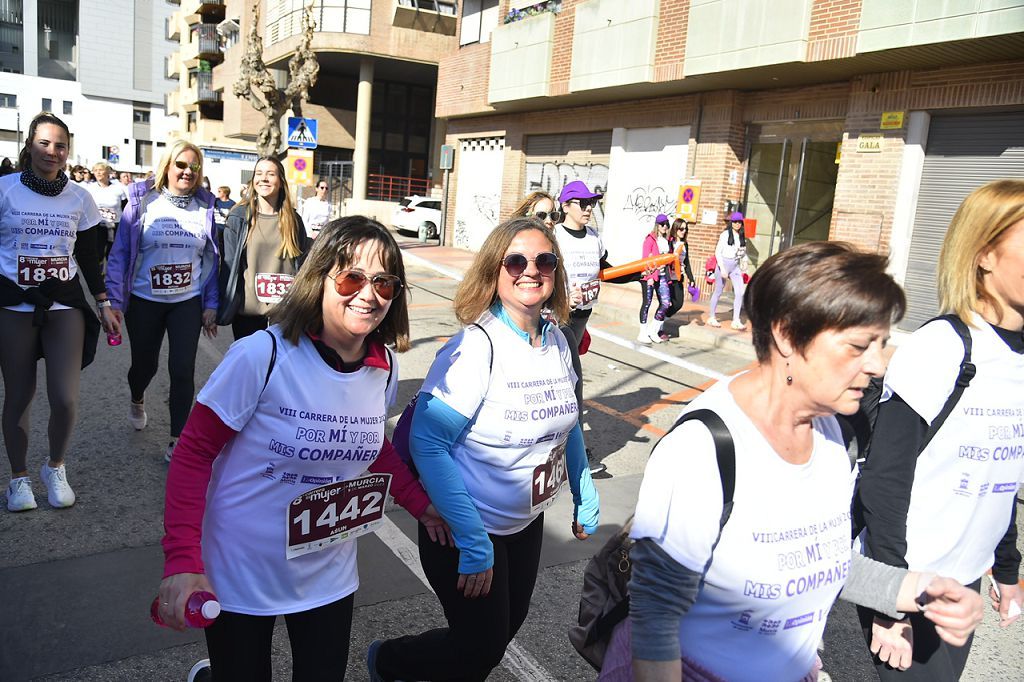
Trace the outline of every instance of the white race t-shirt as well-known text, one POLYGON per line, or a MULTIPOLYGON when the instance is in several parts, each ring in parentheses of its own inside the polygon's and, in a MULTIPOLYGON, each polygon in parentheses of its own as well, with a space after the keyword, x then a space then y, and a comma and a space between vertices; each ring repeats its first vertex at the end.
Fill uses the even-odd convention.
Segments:
POLYGON ((194 198, 187 209, 177 208, 161 195, 150 200, 145 214, 132 286, 132 294, 146 300, 165 303, 176 303, 188 300, 200 294, 204 280, 210 274, 202 270, 204 250, 213 248, 206 231, 206 213, 194 198))
POLYGON ((112 183, 104 187, 97 183, 93 183, 87 186, 95 201, 105 227, 116 228, 122 215, 122 202, 127 200, 125 186, 118 183, 112 183))
POLYGON ((307 235, 311 238, 315 238, 323 227, 330 221, 331 208, 328 202, 313 197, 308 199, 303 203, 301 215, 307 235))
POLYGON ((693 401, 686 411, 703 408, 715 411, 728 427, 735 445, 736 475, 733 510, 712 557, 712 546, 718 533, 723 500, 713 439, 701 422, 687 422, 663 438, 652 453, 642 483, 631 533, 633 538, 651 538, 674 559, 692 571, 701 572, 711 559, 705 582, 692 608, 681 620, 679 637, 682 655, 729 681, 798 680, 811 670, 829 610, 845 582, 850 566, 850 510, 853 476, 838 424, 834 418, 814 418, 813 451, 807 464, 792 465, 781 459, 732 398, 729 381, 722 381, 693 401))
POLYGON ((566 438, 579 419, 574 387, 576 379, 566 339, 554 324, 547 329, 544 347, 533 347, 488 311, 479 320, 493 343, 493 366, 489 375, 487 369, 492 357, 491 345, 482 331, 471 326, 450 339, 439 351, 420 391, 430 393, 471 421, 452 449, 452 456, 489 534, 510 535, 523 529, 549 506, 568 480, 565 453, 566 438))
MULTIPOLYGON (((972 361, 978 370, 952 412, 917 460, 907 522, 907 560, 910 570, 938 572, 966 585, 976 580, 992 565, 994 549, 1007 531, 1019 484, 1024 478, 1024 356, 1012 351, 983 319, 975 315, 972 331, 972 361)), ((954 385, 963 356, 963 344, 951 325, 941 320, 925 325, 901 344, 891 359, 885 377, 884 400, 894 392, 929 423, 937 416, 954 385)))
MULTIPOLYGON (((237 433, 214 462, 203 523, 202 552, 208 576, 222 606, 229 611, 253 615, 283 614, 312 609, 348 596, 358 588, 355 542, 349 539, 288 559, 289 530, 334 528, 339 521, 326 512, 302 518, 293 500, 319 486, 362 478, 378 455, 383 441, 387 407, 394 403, 399 375, 393 363, 390 384, 387 369, 364 367, 350 374, 330 369, 305 335, 297 347, 282 339, 277 326, 269 328, 277 337, 277 358, 265 391, 263 386, 271 353, 271 340, 261 331, 234 343, 197 398, 237 433)), ((373 499, 362 500, 362 511, 369 512, 368 506, 385 501, 373 499)), ((340 503, 333 511, 340 516, 345 510, 340 503)))
POLYGON ((555 226, 554 231, 567 273, 569 286, 579 286, 583 294, 583 303, 575 307, 578 311, 592 308, 598 296, 600 287, 599 273, 601 268, 600 262, 605 253, 603 243, 595 228, 586 227, 586 235, 580 238, 568 233, 563 223, 555 226))
MULTIPOLYGON (((35 286, 50 278, 66 281, 73 279, 78 269, 73 253, 78 233, 92 228, 101 222, 95 202, 87 190, 72 181, 57 196, 49 197, 38 194, 21 183, 19 173, 13 173, 0 178, 0 274, 26 289, 35 286)), ((31 304, 24 303, 5 308, 12 311, 27 312, 35 309, 31 304)), ((58 310, 68 308, 60 304, 55 304, 49 309, 58 310)))

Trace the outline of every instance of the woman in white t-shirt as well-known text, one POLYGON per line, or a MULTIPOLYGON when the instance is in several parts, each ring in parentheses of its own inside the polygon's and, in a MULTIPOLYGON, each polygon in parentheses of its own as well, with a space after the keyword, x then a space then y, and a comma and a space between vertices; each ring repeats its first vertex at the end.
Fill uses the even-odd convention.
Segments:
POLYGON ((408 350, 408 310, 401 253, 391 234, 375 220, 355 215, 329 224, 321 234, 286 296, 271 314, 272 327, 235 342, 198 396, 169 470, 165 503, 164 577, 159 590, 161 620, 173 627, 184 630, 184 607, 192 592, 213 591, 224 610, 205 632, 210 658, 214 679, 270 680, 272 639, 276 616, 285 616, 292 652, 292 680, 343 679, 347 661, 354 595, 359 583, 355 537, 374 530, 381 522, 388 493, 424 524, 428 537, 447 544, 451 540, 423 490, 386 439, 383 427, 399 386, 395 355, 387 346, 408 350))
POLYGON ((52 508, 73 506, 76 497, 67 480, 64 462, 76 419, 81 369, 91 363, 95 353, 100 323, 85 298, 78 274, 79 268, 99 309, 104 328, 110 333, 119 331, 119 323, 111 312, 103 284, 93 231, 101 220, 92 197, 63 172, 71 137, 65 122, 51 114, 40 114, 32 120, 19 161, 20 172, 0 177, 0 368, 4 380, 3 437, 13 476, 7 489, 7 508, 13 512, 35 509, 36 504, 27 468, 29 414, 36 390, 36 366, 40 354, 44 358, 50 414, 48 423, 49 459, 39 470, 52 508))
MULTIPOLYGON (((1017 496, 1024 473, 1024 338, 1024 179, 992 181, 968 195, 952 219, 938 261, 938 291, 941 310, 955 315, 969 330, 973 376, 953 409, 933 434, 930 428, 959 379, 966 345, 946 319, 930 321, 902 342, 889 363, 870 452, 858 490, 858 504, 865 526, 863 544, 866 555, 890 565, 945 573, 978 591, 983 574, 991 567, 991 577, 1000 590, 989 592, 1003 628, 1018 620, 1024 594, 1019 584, 1021 559, 1017 537, 1017 496)), ((861 621, 873 650, 881 645, 897 647, 914 665, 904 674, 876 661, 876 669, 882 680, 950 681, 960 679, 971 646, 956 648, 938 640, 931 623, 915 615, 897 622, 862 608, 861 621)))
POLYGON ((843 594, 893 610, 915 610, 915 596, 947 594, 957 619, 939 622, 956 630, 951 636, 961 643, 980 618, 980 599, 952 581, 891 570, 852 582, 864 568, 851 561, 850 503, 854 477, 835 413, 856 413, 867 382, 884 371, 884 350, 891 321, 903 315, 904 293, 885 271, 886 259, 836 242, 820 242, 790 249, 769 259, 752 278, 747 294, 758 366, 711 388, 684 410, 709 409, 719 416, 729 431, 735 448, 735 486, 732 502, 726 505, 712 435, 700 421, 687 421, 667 434, 653 450, 642 483, 631 533, 633 538, 630 619, 617 630, 601 679, 679 679, 681 667, 683 679, 741 682, 749 680, 816 681, 817 649, 830 608, 849 577, 859 595, 843 594), (631 627, 632 670, 620 652, 631 627))
POLYGON ((194 372, 200 332, 211 338, 216 336, 218 246, 213 215, 214 196, 200 186, 203 158, 199 147, 183 139, 173 144, 158 165, 155 177, 129 187, 130 202, 122 218, 108 261, 106 277, 113 308, 118 315, 124 315, 130 340, 131 364, 127 377, 130 391, 129 422, 137 431, 146 428, 145 392, 157 372, 161 348, 165 334, 168 339, 170 438, 163 457, 168 462, 192 405, 194 394, 194 372))
POLYGON ((93 165, 93 173, 97 182, 88 185, 89 190, 95 200, 102 219, 102 225, 105 229, 97 232, 98 247, 102 249, 102 256, 109 254, 123 210, 127 202, 127 192, 125 186, 118 182, 112 182, 113 171, 110 165, 103 160, 93 165))
POLYGON ((419 393, 409 438, 411 452, 424 486, 455 536, 455 547, 432 544, 421 527, 419 549, 424 571, 444 609, 449 627, 371 644, 367 656, 370 679, 434 680, 447 679, 484 680, 501 660, 510 641, 526 619, 538 571, 544 528, 544 513, 567 482, 573 494, 572 533, 584 540, 598 524, 598 497, 588 470, 573 385, 576 379, 565 338, 556 324, 541 317, 541 309, 550 309, 556 320, 564 320, 568 312, 568 290, 556 240, 550 230, 535 218, 514 218, 496 227, 486 239, 459 288, 455 301, 456 316, 468 326, 440 349, 419 393))
POLYGON ((727 279, 731 280, 734 294, 732 330, 742 331, 746 328, 740 317, 744 296, 744 283, 741 263, 746 254, 746 240, 744 230, 744 215, 739 212, 732 212, 727 221, 726 228, 720 235, 715 247, 715 256, 717 263, 715 274, 714 287, 710 301, 708 324, 713 327, 720 327, 721 325, 716 316, 717 306, 724 289, 727 279))
POLYGON ((305 200, 302 205, 301 215, 307 235, 310 239, 314 239, 331 218, 331 206, 327 200, 328 182, 325 178, 317 182, 315 196, 305 200))

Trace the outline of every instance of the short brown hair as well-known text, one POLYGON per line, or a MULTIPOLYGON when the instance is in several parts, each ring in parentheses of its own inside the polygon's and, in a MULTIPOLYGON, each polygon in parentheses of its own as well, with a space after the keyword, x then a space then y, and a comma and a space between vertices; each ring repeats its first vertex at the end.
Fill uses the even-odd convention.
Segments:
POLYGON ((555 271, 553 293, 545 304, 552 312, 557 322, 561 324, 567 320, 569 311, 567 277, 557 241, 552 231, 536 218, 515 217, 497 226, 487 237, 465 275, 456 293, 454 304, 456 316, 465 325, 471 324, 497 300, 497 283, 502 261, 510 244, 518 233, 528 230, 538 230, 550 242, 552 251, 558 258, 558 265, 555 271))
POLYGON ((991 182, 973 191, 962 203, 953 217, 944 240, 938 263, 938 292, 943 311, 956 313, 966 324, 973 324, 972 312, 977 310, 979 302, 985 302, 998 309, 999 305, 984 286, 983 273, 979 265, 980 257, 1001 239, 1007 229, 1024 219, 1024 179, 1006 179, 991 182))
POLYGON ((751 277, 743 298, 743 304, 751 323, 753 344, 759 362, 766 362, 774 345, 773 328, 777 325, 797 352, 802 353, 818 334, 827 330, 840 330, 855 326, 890 325, 902 318, 906 308, 904 292, 886 271, 887 260, 884 256, 862 252, 849 244, 838 242, 812 242, 785 250, 768 258, 751 277))
POLYGON ((380 245, 383 265, 387 273, 398 276, 403 284, 392 301, 388 312, 370 337, 403 352, 409 348, 408 296, 402 254, 391 233, 377 221, 364 216, 349 216, 330 221, 319 234, 288 291, 280 303, 270 310, 269 316, 272 323, 280 325, 284 338, 297 345, 302 334, 309 332, 318 333, 323 327, 322 309, 325 283, 328 275, 336 269, 347 269, 354 259, 356 250, 362 243, 375 242, 380 245))

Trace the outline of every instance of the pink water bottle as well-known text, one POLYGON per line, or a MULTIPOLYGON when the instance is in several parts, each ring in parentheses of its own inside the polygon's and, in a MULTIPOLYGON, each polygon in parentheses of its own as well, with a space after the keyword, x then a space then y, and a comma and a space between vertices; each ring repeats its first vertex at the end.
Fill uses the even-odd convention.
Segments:
MULTIPOLYGON (((221 612, 221 607, 214 594, 206 591, 196 591, 191 594, 187 602, 184 616, 188 626, 194 628, 205 628, 212 624, 221 612)), ((159 615, 160 600, 158 595, 152 603, 150 616, 157 625, 166 626, 159 615)))
POLYGON ((122 342, 122 338, 120 333, 107 333, 107 341, 109 346, 119 346, 122 342))

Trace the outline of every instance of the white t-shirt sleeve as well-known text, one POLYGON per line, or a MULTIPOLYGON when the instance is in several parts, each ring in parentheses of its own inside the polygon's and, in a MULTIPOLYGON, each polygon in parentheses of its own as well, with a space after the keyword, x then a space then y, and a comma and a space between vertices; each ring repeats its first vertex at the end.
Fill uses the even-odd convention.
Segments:
MULTIPOLYGON (((198 395, 197 401, 212 409, 225 424, 235 431, 241 431, 254 414, 264 387, 273 347, 270 337, 266 333, 257 332, 234 343, 198 395)), ((284 342, 278 339, 277 363, 281 362, 284 342)))
POLYGON ((714 442, 708 429, 701 422, 687 422, 675 429, 658 443, 649 459, 641 486, 631 532, 633 538, 651 538, 675 560, 692 571, 703 573, 719 533, 723 501, 714 442))
POLYGON ((393 407, 397 401, 397 389, 399 381, 399 366, 396 352, 389 348, 387 351, 388 360, 391 364, 391 378, 386 391, 385 402, 387 408, 393 407))
POLYGON ((487 337, 479 329, 467 328, 454 336, 439 350, 419 392, 432 394, 465 417, 471 419, 476 413, 486 393, 490 375, 492 349, 487 337))
POLYGON ((102 220, 95 200, 92 194, 86 190, 80 193, 82 205, 82 216, 76 230, 80 232, 91 228, 99 224, 102 220))
POLYGON ((963 342, 950 324, 942 320, 937 320, 916 331, 899 346, 890 361, 885 376, 882 400, 886 400, 896 392, 914 411, 930 423, 938 414, 953 389, 964 353, 963 342))

